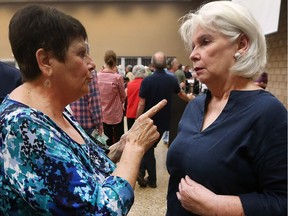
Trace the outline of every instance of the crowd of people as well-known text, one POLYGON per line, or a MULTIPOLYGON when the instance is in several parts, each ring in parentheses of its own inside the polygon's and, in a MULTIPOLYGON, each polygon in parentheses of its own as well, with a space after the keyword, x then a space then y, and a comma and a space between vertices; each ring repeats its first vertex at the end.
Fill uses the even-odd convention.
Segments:
POLYGON ((98 71, 89 53, 90 49, 86 30, 79 20, 53 7, 31 4, 17 11, 9 22, 9 39, 13 54, 21 70, 13 70, 13 83, 0 86, 0 94, 3 100, 0 106, 0 215, 127 215, 134 201, 134 190, 136 182, 142 187, 157 188, 156 160, 154 151, 161 138, 169 139, 172 96, 176 96, 188 103, 179 123, 177 136, 169 146, 166 164, 169 175, 166 216, 183 215, 239 215, 284 216, 287 212, 287 111, 281 102, 265 89, 268 82, 268 73, 263 73, 261 79, 255 80, 266 67, 266 41, 258 23, 245 7, 229 1, 216 1, 205 4, 196 11, 184 15, 179 31, 184 43, 191 52, 189 58, 193 66, 184 66, 175 58, 166 58, 165 52, 157 51, 151 57, 152 66, 126 65, 123 74, 117 65, 117 55, 112 49, 104 52, 103 67, 98 71), (124 118, 126 114, 128 130, 124 131, 124 118), (201 83, 207 87, 201 95, 201 83), (191 79, 194 85, 190 89, 191 79))

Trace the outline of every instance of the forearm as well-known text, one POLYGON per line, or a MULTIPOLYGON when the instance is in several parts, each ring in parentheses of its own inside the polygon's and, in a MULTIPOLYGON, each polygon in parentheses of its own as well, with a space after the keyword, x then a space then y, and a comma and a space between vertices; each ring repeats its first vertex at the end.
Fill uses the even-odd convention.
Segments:
POLYGON ((187 102, 188 102, 194 98, 195 97, 191 94, 186 95, 183 91, 180 91, 178 94, 179 97, 183 100, 187 102))
POLYGON ((140 100, 138 104, 136 116, 137 119, 144 111, 145 105, 146 104, 146 100, 144 98, 140 98, 140 100))
POLYGON ((128 181, 132 187, 134 189, 141 161, 143 156, 145 152, 145 150, 139 146, 131 144, 132 143, 126 143, 126 145, 123 152, 120 160, 115 170, 112 174, 112 175, 121 177, 128 181))
POLYGON ((140 105, 139 103, 137 110, 136 118, 138 118, 144 111, 144 105, 140 105))
POLYGON ((166 105, 167 101, 163 100, 157 104, 140 116, 139 116, 130 129, 125 135, 125 137, 121 136, 121 140, 125 138, 125 147, 122 154, 121 158, 115 170, 112 175, 121 177, 127 180, 134 189, 135 183, 137 178, 140 165, 143 156, 147 150, 151 148, 151 147, 158 138, 159 140, 159 133, 151 118, 153 116, 166 105))

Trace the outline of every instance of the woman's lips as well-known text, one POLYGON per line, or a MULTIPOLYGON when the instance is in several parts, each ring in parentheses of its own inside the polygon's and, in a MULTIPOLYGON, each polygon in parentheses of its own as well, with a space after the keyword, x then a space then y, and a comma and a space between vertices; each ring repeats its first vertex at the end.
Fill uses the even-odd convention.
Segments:
POLYGON ((202 73, 204 69, 203 67, 194 67, 194 71, 195 71, 197 75, 202 73))

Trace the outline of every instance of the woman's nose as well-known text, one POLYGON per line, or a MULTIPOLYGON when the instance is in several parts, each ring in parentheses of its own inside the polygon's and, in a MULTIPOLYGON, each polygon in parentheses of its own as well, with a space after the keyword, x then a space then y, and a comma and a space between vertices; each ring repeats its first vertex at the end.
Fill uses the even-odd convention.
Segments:
POLYGON ((191 52, 190 57, 189 55, 189 59, 193 62, 194 62, 200 59, 200 55, 198 51, 196 51, 198 50, 194 48, 191 52))
POLYGON ((88 54, 86 58, 86 62, 88 65, 89 69, 94 69, 95 71, 96 65, 92 58, 91 58, 88 54))

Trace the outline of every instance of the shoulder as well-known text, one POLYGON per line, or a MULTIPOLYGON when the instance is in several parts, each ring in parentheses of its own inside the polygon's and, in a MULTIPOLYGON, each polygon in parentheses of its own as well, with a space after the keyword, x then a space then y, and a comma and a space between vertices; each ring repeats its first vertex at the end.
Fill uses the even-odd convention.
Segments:
POLYGON ((283 104, 272 94, 271 93, 264 90, 259 90, 259 93, 257 99, 256 97, 255 105, 259 111, 265 112, 266 114, 270 114, 270 116, 274 116, 275 114, 275 118, 277 116, 287 117, 287 110, 283 104), (277 115, 276 114, 277 112, 277 115))
POLYGON ((20 70, 15 67, 12 66, 7 64, 0 61, 0 72, 2 78, 4 76, 19 77, 20 79, 21 75, 20 70))
POLYGON ((286 111, 286 109, 284 106, 274 95, 267 91, 263 90, 257 90, 253 91, 245 93, 246 94, 240 97, 246 97, 247 102, 248 102, 250 101, 247 99, 252 98, 250 99, 254 98, 250 102, 254 106, 260 111, 261 110, 265 111, 279 110, 286 111))
POLYGON ((9 71, 18 72, 16 73, 20 72, 20 70, 13 66, 12 66, 0 61, 0 67, 1 71, 9 71))
POLYGON ((272 129, 276 125, 287 122, 287 111, 283 104, 273 95, 271 93, 264 90, 255 90, 251 91, 238 91, 232 92, 229 98, 228 105, 232 108, 233 114, 238 113, 247 116, 244 118, 250 119, 251 122, 258 122, 261 127, 266 126, 264 127, 272 129))
POLYGON ((21 133, 21 131, 34 131, 33 133, 37 131, 41 127, 43 128, 46 121, 44 117, 43 118, 43 113, 39 112, 24 105, 14 101, 6 100, 1 104, 0 108, 1 114, 0 116, 1 126, 4 129, 1 129, 2 133, 11 133, 12 130, 14 135, 15 134, 21 133))
POLYGON ((153 74, 149 76, 148 76, 143 79, 142 83, 147 83, 154 79, 156 76, 157 75, 153 74))

